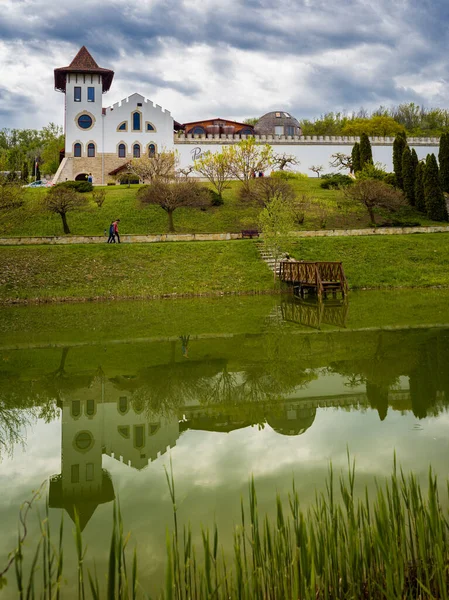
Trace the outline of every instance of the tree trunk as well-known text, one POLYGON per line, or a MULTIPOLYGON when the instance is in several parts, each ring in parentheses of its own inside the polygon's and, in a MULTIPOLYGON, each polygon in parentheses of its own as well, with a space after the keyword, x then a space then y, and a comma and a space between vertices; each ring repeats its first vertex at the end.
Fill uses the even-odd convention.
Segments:
POLYGON ((367 208, 371 221, 372 224, 375 225, 375 216, 372 208, 371 207, 367 207, 367 208))
POLYGON ((174 233, 175 231, 173 219, 173 211, 166 211, 168 212, 169 228, 168 226, 169 233, 174 233))
POLYGON ((66 213, 60 213, 63 225, 63 230, 65 234, 69 234, 71 233, 69 228, 67 220, 66 213))

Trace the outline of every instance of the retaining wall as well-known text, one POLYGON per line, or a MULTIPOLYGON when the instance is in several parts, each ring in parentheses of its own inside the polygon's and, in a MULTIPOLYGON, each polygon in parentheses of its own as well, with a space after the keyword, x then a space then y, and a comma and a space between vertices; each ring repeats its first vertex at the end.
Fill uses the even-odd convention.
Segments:
MULTIPOLYGON (((322 237, 340 237, 386 235, 400 235, 434 233, 449 233, 449 226, 430 226, 426 227, 411 227, 371 228, 364 229, 296 231, 291 234, 299 238, 322 237)), ((151 243, 174 242, 213 241, 228 241, 242 239, 242 232, 237 233, 207 233, 185 234, 133 235, 120 235, 121 243, 151 243)), ((106 243, 106 236, 79 236, 70 235, 66 236, 30 237, 22 237, 0 238, 0 246, 35 245, 58 245, 81 244, 95 244, 106 243)))

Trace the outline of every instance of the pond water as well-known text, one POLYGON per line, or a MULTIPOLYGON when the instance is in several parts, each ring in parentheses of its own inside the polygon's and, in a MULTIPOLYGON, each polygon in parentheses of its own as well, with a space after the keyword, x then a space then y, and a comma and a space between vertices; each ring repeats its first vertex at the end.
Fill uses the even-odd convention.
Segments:
MULTIPOLYGON (((45 481, 44 494, 30 514, 26 549, 32 549, 38 536, 37 509, 42 510, 48 494, 51 526, 55 532, 64 512, 67 589, 75 584, 66 563, 75 560, 71 524, 76 506, 88 549, 88 566, 95 561, 98 574, 106 572, 113 500, 119 498, 126 531, 131 531, 131 545, 137 545, 142 568, 140 581, 152 594, 163 584, 166 530, 172 528, 172 514, 164 467, 173 466, 181 524, 191 522, 198 543, 201 526, 218 525, 225 549, 232 546, 232 525, 239 521, 241 496, 246 497, 250 477, 254 474, 261 512, 273 512, 276 492, 286 496, 294 480, 304 506, 314 498, 315 490, 323 488, 330 461, 337 470, 347 467, 347 450, 356 459, 358 490, 391 472, 394 451, 405 471, 413 470, 424 486, 430 463, 442 480, 446 478, 449 446, 449 291, 362 292, 350 294, 349 304, 332 301, 321 307, 289 297, 258 296, 137 303, 97 304, 11 308, 0 310, 0 571, 16 544, 19 506, 45 481)), ((1 596, 14 598, 13 574, 1 596)))

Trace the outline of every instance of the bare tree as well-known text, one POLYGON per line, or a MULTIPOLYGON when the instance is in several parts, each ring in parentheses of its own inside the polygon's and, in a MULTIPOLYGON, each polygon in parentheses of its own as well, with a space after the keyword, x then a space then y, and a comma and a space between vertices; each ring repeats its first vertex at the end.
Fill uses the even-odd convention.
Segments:
POLYGON ((251 193, 254 199, 262 206, 267 206, 272 199, 276 197, 280 197, 284 200, 292 204, 295 198, 295 192, 292 186, 286 181, 278 178, 270 177, 256 178, 251 187, 251 193))
POLYGON ((381 208, 392 212, 406 205, 406 200, 402 192, 380 180, 368 179, 363 180, 357 180, 353 185, 342 187, 341 191, 346 199, 363 205, 368 212, 371 222, 375 225, 375 210, 381 208))
POLYGON ((134 173, 142 182, 153 182, 157 180, 166 181, 174 179, 176 174, 176 170, 179 160, 176 152, 163 151, 151 157, 145 157, 132 159, 126 166, 129 172, 134 173))
POLYGON ((187 179, 177 179, 170 182, 163 181, 159 179, 150 185, 140 189, 137 196, 141 203, 144 205, 152 204, 157 205, 167 212, 168 218, 168 228, 170 233, 175 231, 173 219, 173 213, 177 208, 184 207, 201 208, 210 204, 210 195, 208 189, 195 181, 187 179))
POLYGON ((188 165, 187 167, 179 168, 177 169, 177 173, 183 176, 187 179, 191 173, 195 171, 195 169, 193 165, 188 165))
POLYGON ((229 160, 229 153, 225 152, 219 152, 211 153, 210 151, 202 154, 199 159, 195 160, 194 167, 196 171, 209 180, 211 184, 215 187, 219 196, 222 197, 222 193, 232 176, 229 160))
POLYGON ((285 153, 280 154, 276 153, 273 155, 272 162, 273 166, 278 168, 278 170, 284 170, 286 166, 290 166, 299 165, 300 161, 293 155, 285 153))
POLYGON ((92 198, 96 205, 97 204, 98 208, 101 208, 104 203, 106 196, 106 190, 104 189, 94 188, 92 192, 92 198))
POLYGON ((330 166, 338 169, 339 170, 343 170, 348 169, 352 174, 353 170, 352 157, 353 156, 338 152, 331 155, 332 160, 329 163, 330 166))
POLYGON ((320 177, 320 173, 324 168, 324 166, 322 165, 312 165, 309 169, 317 174, 318 178, 320 177))
POLYGON ((45 195, 42 201, 44 210, 60 215, 62 221, 64 233, 71 234, 67 220, 67 214, 76 210, 79 210, 87 207, 88 201, 84 195, 79 193, 74 190, 62 185, 51 188, 45 195))

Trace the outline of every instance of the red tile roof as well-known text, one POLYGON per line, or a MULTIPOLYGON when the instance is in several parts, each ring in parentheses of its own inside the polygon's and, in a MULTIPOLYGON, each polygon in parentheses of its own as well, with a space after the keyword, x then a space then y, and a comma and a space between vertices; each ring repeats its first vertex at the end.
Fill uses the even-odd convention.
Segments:
POLYGON ((114 74, 112 70, 100 68, 85 46, 83 46, 69 65, 65 67, 58 68, 54 70, 55 85, 55 89, 65 92, 66 88, 66 74, 71 73, 96 74, 102 75, 103 92, 107 92, 110 88, 114 74))

